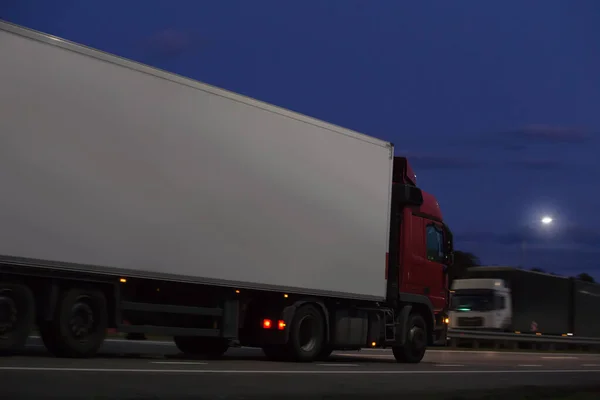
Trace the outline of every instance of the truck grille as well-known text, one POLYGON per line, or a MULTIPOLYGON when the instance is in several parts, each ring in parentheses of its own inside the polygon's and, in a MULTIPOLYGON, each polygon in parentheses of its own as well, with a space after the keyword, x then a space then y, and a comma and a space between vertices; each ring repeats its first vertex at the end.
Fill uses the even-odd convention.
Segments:
POLYGON ((479 327, 483 326, 483 318, 481 317, 459 317, 457 321, 458 321, 458 325, 461 327, 479 327))

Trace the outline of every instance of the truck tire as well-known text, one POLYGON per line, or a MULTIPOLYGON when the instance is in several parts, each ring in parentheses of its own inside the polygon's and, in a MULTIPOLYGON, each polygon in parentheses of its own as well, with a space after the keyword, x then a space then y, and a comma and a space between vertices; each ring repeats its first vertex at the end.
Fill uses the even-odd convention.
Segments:
POLYGON ((297 309, 291 324, 289 340, 287 346, 289 355, 292 360, 300 362, 310 362, 316 360, 321 353, 325 342, 325 321, 320 311, 314 305, 307 304, 297 309))
POLYGON ((223 356, 229 347, 229 342, 226 338, 210 337, 201 337, 179 336, 174 337, 174 341, 178 349, 183 353, 187 355, 199 356, 203 356, 214 359, 223 356))
POLYGON ((35 321, 35 300, 31 290, 26 286, 18 284, 0 284, 0 354, 13 354, 23 349, 34 325, 35 321))
POLYGON ((406 363, 418 363, 424 358, 428 340, 426 323, 423 317, 418 314, 414 313, 409 316, 407 325, 405 344, 401 346, 393 346, 392 348, 393 354, 397 362, 406 363))
POLYGON ((48 351, 57 357, 84 358, 94 356, 102 345, 106 336, 108 321, 107 301, 103 293, 97 290, 75 289, 68 290, 62 294, 56 308, 54 318, 50 321, 44 321, 39 324, 41 338, 48 351))

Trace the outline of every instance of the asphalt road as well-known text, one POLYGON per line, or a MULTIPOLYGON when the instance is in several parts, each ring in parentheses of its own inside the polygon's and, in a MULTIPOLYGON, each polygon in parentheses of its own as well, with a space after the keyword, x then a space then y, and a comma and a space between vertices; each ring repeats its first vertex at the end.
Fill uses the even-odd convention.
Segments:
POLYGON ((324 398, 381 398, 411 394, 413 399, 419 394, 434 392, 452 392, 474 389, 504 388, 529 385, 583 386, 600 383, 600 355, 587 354, 511 353, 499 352, 431 350, 423 362, 417 365, 396 364, 389 350, 366 350, 359 352, 335 352, 327 362, 305 364, 268 362, 258 349, 231 349, 223 360, 214 361, 182 358, 171 342, 108 340, 98 358, 78 360, 53 358, 47 355, 38 338, 32 338, 25 355, 0 358, 0 393, 2 398, 115 398, 156 399, 187 398, 324 398))

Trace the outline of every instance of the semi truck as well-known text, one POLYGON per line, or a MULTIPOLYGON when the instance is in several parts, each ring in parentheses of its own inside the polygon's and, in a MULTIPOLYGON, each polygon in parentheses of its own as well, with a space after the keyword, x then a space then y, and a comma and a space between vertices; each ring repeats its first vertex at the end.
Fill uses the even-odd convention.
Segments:
POLYGON ((468 269, 465 278, 456 280, 452 283, 452 298, 449 316, 450 329, 473 329, 538 334, 600 338, 600 324, 594 316, 600 308, 600 285, 571 278, 517 268, 480 266, 468 269))
POLYGON ((119 332, 172 337, 181 353, 219 358, 232 346, 261 347, 269 359, 304 362, 327 358, 335 349, 391 348, 398 362, 420 363, 428 345, 446 341, 448 298, 447 270, 453 259, 452 236, 435 197, 417 187, 416 175, 405 157, 395 157, 393 144, 291 111, 11 23, 0 21, 0 135, 0 184, 4 191, 0 199, 0 352, 19 353, 35 328, 49 352, 58 357, 93 357, 111 329, 119 332))

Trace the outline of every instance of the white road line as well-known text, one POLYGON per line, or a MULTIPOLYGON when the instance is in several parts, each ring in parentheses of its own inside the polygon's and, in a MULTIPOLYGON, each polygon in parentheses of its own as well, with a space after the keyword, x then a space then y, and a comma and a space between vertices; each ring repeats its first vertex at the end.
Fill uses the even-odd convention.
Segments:
POLYGON ((600 367, 600 364, 583 364, 580 366, 587 367, 600 367))
POLYGON ((464 365, 462 364, 435 364, 436 367, 464 367, 464 365))
MULTIPOLYGON (((454 350, 446 349, 428 348, 426 352, 437 353, 457 353, 480 354, 494 354, 517 355, 540 355, 540 352, 522 351, 523 352, 483 350, 454 350)), ((171 341, 166 340, 162 341, 145 340, 143 341, 135 341, 124 339, 106 339, 105 342, 135 344, 142 345, 146 344, 151 345, 157 345, 162 346, 175 347, 175 344, 171 341)), ((358 351, 354 354, 359 354, 365 352, 390 352, 392 349, 372 348, 366 348, 358 351)), ((577 356, 584 357, 600 357, 600 354, 578 353, 577 356)), ((38 336, 30 336, 31 339, 42 339, 38 336)), ((29 347, 36 347, 40 345, 28 344, 29 347)), ((260 350, 260 348, 245 347, 248 349, 255 349, 260 350)))
POLYGON ((333 355, 338 356, 361 357, 364 358, 393 358, 393 355, 391 354, 386 355, 382 354, 371 354, 351 353, 336 353, 333 355))
POLYGON ((542 365, 538 364, 519 364, 518 367, 542 367, 542 365))
POLYGON ((358 364, 340 363, 323 363, 319 364, 315 364, 315 365, 331 367, 357 367, 360 365, 358 364))
POLYGON ((543 356, 540 358, 545 359, 557 359, 555 360, 564 359, 578 359, 578 357, 572 356, 543 356))
MULTIPOLYGON (((450 349, 428 348, 427 351, 429 353, 455 353, 478 354, 498 354, 503 355, 543 355, 543 352, 527 351, 522 351, 518 352, 514 351, 505 351, 483 350, 456 350, 450 349)), ((561 354, 569 355, 573 354, 579 357, 600 357, 600 354, 596 353, 563 353, 561 354)), ((391 351, 390 349, 374 348, 366 348, 356 353, 369 352, 387 352, 391 351)))
MULTIPOLYGON (((154 341, 150 340, 138 341, 123 339, 106 339, 105 342, 113 343, 117 343, 140 344, 145 344, 154 345, 169 346, 173 347, 175 346, 173 342, 171 341, 154 341)), ((36 339, 41 340, 41 336, 30 336, 29 339, 36 339)), ((34 344, 28 344, 28 346, 37 346, 34 344)))
POLYGON ((156 364, 164 364, 183 365, 206 365, 209 363, 205 362, 188 362, 168 361, 153 361, 149 363, 156 364))
POLYGON ((579 369, 517 370, 219 370, 197 369, 144 369, 104 368, 95 368, 25 367, 12 367, 0 367, 0 371, 58 372, 77 373, 126 373, 177 374, 221 374, 254 375, 266 374, 277 375, 332 375, 336 374, 345 375, 424 375, 468 374, 517 374, 530 373, 535 374, 578 373, 589 373, 600 374, 600 369, 579 369))

